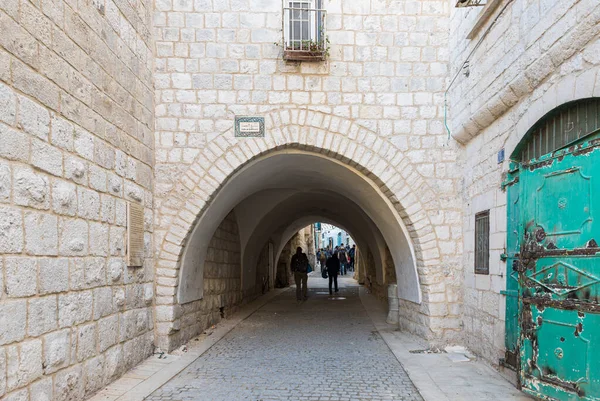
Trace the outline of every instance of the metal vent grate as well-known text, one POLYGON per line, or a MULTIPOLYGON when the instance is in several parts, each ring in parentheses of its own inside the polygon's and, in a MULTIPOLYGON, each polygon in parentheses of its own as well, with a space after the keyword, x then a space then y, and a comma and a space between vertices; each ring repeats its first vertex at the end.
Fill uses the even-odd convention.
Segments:
POLYGON ((489 210, 476 214, 475 219, 475 274, 489 274, 489 210))
POLYGON ((524 163, 542 156, 551 153, 579 140, 600 129, 600 98, 592 98, 569 103, 552 111, 533 126, 531 130, 526 134, 524 143, 518 151, 518 160, 524 163))

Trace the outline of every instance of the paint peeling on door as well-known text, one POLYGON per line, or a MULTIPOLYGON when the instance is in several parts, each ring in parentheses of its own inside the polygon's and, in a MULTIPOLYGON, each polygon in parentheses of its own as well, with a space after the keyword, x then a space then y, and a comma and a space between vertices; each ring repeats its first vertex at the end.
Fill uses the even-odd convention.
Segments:
POLYGON ((511 305, 507 296, 507 356, 516 352, 520 386, 523 391, 540 399, 565 401, 569 400, 582 401, 600 400, 600 249, 596 240, 600 237, 600 224, 596 223, 600 208, 600 132, 596 135, 554 152, 520 164, 508 173, 503 185, 508 190, 508 234, 507 245, 508 261, 516 278, 516 284, 509 276, 506 293, 516 292, 511 305), (519 323, 515 325, 508 321, 512 311, 519 323))

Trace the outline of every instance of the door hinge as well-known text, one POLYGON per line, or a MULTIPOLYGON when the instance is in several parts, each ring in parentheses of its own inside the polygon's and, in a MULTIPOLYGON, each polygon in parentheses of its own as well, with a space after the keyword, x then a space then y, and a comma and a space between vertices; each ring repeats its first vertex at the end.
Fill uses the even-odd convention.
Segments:
POLYGON ((513 177, 512 178, 509 174, 506 180, 502 182, 501 187, 501 188, 504 192, 508 186, 511 186, 518 183, 519 181, 519 176, 513 177))

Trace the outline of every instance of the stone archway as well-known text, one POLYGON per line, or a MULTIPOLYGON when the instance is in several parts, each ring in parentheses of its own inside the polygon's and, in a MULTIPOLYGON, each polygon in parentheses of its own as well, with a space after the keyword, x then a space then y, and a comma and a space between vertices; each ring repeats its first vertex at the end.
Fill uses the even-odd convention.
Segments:
MULTIPOLYGON (((434 267, 440 265, 440 249, 437 237, 431 225, 431 217, 438 215, 443 208, 437 196, 400 150, 391 142, 349 120, 313 111, 293 109, 272 112, 265 116, 266 138, 235 138, 231 129, 211 141, 176 183, 166 197, 158 200, 155 236, 158 250, 157 259, 157 303, 162 311, 176 305, 181 263, 185 245, 200 219, 210 215, 208 211, 231 178, 248 166, 275 153, 307 153, 344 166, 364 178, 388 205, 391 212, 395 215, 413 250, 419 291, 429 292, 428 287, 434 284, 436 292, 445 287, 434 267)), ((410 329, 420 325, 419 333, 435 338, 435 331, 428 327, 428 307, 418 306, 414 297, 405 305, 410 329)), ((177 345, 177 340, 170 341, 169 336, 177 331, 177 313, 161 313, 156 323, 162 328, 158 333, 158 342, 164 348, 171 349, 177 345)))

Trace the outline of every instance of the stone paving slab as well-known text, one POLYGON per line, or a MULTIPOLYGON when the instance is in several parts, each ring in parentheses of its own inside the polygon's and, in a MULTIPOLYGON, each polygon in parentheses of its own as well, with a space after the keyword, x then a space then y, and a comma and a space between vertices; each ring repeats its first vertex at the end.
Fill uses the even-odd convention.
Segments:
POLYGON ((406 370, 423 397, 425 401, 532 401, 530 397, 519 391, 498 372, 482 362, 477 361, 463 362, 456 362, 446 354, 414 354, 410 350, 421 350, 427 348, 426 341, 410 334, 398 331, 395 327, 385 322, 386 306, 371 296, 365 288, 361 286, 360 291, 361 299, 379 333, 406 370))
POLYGON ((340 294, 329 298, 326 288, 327 281, 313 276, 308 281, 312 296, 307 302, 297 305, 293 291, 287 292, 285 296, 276 298, 283 290, 269 294, 246 306, 231 318, 218 324, 212 335, 190 343, 188 352, 179 356, 170 354, 165 360, 154 356, 130 371, 123 378, 94 396, 91 401, 151 401, 254 400, 399 400, 452 401, 491 400, 530 401, 529 397, 518 391, 494 370, 480 362, 453 362, 445 354, 413 354, 408 351, 427 347, 426 341, 399 331, 385 322, 386 306, 349 278, 340 278, 340 294))
POLYGON ((423 400, 402 367, 375 329, 359 298, 358 286, 342 284, 340 293, 331 299, 328 294, 322 294, 322 279, 310 279, 310 299, 298 305, 292 290, 268 303, 244 321, 176 377, 146 399, 150 401, 168 401, 317 400, 344 401, 361 400, 423 400))
POLYGON ((128 372, 120 379, 107 386, 87 401, 141 401, 175 376, 193 362, 234 328, 241 322, 273 298, 288 290, 288 288, 275 290, 252 302, 242 306, 239 311, 229 318, 220 322, 215 328, 207 331, 210 335, 202 335, 191 341, 187 346, 187 352, 180 355, 169 354, 165 356, 154 355, 128 372))

